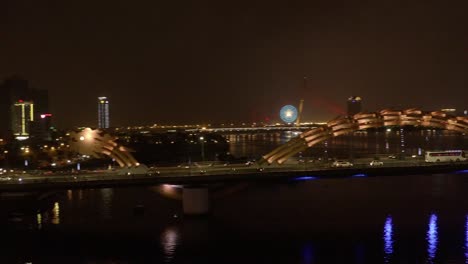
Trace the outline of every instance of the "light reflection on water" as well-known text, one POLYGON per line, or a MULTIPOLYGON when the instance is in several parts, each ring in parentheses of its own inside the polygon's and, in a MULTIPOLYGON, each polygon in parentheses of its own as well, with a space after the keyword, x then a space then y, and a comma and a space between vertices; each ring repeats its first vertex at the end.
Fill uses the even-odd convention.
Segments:
POLYGON ((465 263, 468 264, 468 215, 466 216, 465 229, 465 248, 464 246, 465 251, 464 256, 465 254, 465 263))
POLYGON ((42 217, 41 213, 37 213, 36 217, 37 225, 38 229, 40 230, 42 227, 42 217))
POLYGON ((60 224, 60 206, 58 202, 55 202, 52 211, 52 216, 51 223, 54 224, 60 224))
POLYGON ((431 214, 430 217, 427 234, 426 238, 427 240, 428 246, 427 250, 428 256, 428 263, 433 263, 437 253, 438 237, 437 214, 431 214))
MULTIPOLYGON (((463 148, 458 141, 462 136, 450 131, 443 131, 435 132, 430 130, 410 131, 405 130, 403 135, 399 129, 395 129, 387 131, 381 137, 379 132, 361 132, 328 140, 328 144, 320 144, 304 152, 306 156, 323 157, 329 155, 330 157, 341 156, 352 153, 357 154, 393 154, 397 153, 418 154, 425 150, 445 148, 463 148)), ((266 153, 290 140, 291 133, 287 131, 281 132, 260 132, 256 134, 240 134, 235 132, 225 135, 229 142, 230 153, 237 157, 257 157, 266 153)))
POLYGON ((102 197, 101 204, 101 208, 100 213, 104 219, 108 219, 112 218, 112 210, 111 212, 113 197, 113 189, 109 188, 105 188, 100 190, 101 196, 102 197))
POLYGON ((44 212, 37 212, 35 215, 35 221, 36 225, 39 230, 43 228, 43 224, 52 224, 56 225, 60 224, 60 206, 59 202, 54 202, 54 205, 52 209, 44 212))
MULTIPOLYGON (((134 226, 136 221, 147 229, 129 228, 124 232, 143 232, 151 241, 156 242, 157 253, 153 243, 146 243, 149 247, 147 254, 155 254, 163 263, 178 263, 187 257, 196 259, 191 263, 201 263, 207 252, 200 252, 200 256, 185 255, 196 245, 201 247, 205 245, 219 253, 219 263, 228 262, 230 250, 223 245, 243 239, 252 233, 258 236, 259 240, 239 245, 239 252, 248 252, 257 258, 263 258, 266 251, 252 249, 264 240, 262 236, 268 230, 277 230, 278 243, 292 245, 276 250, 276 243, 270 250, 268 242, 260 247, 273 255, 271 263, 418 263, 414 259, 421 259, 423 263, 459 263, 468 263, 468 214, 464 207, 468 206, 468 199, 463 194, 468 185, 466 178, 459 174, 446 174, 447 181, 438 181, 441 175, 363 178, 357 181, 350 179, 333 179, 310 181, 286 185, 282 183, 264 184, 245 183, 241 192, 230 192, 221 199, 214 199, 213 216, 198 220, 204 225, 176 225, 171 215, 180 208, 180 202, 162 199, 154 193, 154 188, 114 189, 103 190, 97 189, 85 191, 83 206, 78 208, 78 191, 70 191, 73 201, 64 196, 62 200, 49 202, 47 211, 33 211, 34 220, 43 234, 49 234, 50 230, 72 230, 78 223, 85 229, 92 228, 95 233, 101 226, 93 217, 103 218, 103 214, 94 214, 89 219, 82 216, 85 209, 93 213, 102 208, 102 203, 106 196, 112 204, 112 219, 104 224, 116 222, 116 228, 120 228, 118 221, 122 221, 124 226, 134 226), (352 205, 361 205, 354 208, 358 212, 368 212, 366 202, 370 194, 378 202, 382 199, 392 198, 389 205, 374 213, 361 226, 369 238, 353 228, 361 222, 354 222, 336 227, 330 219, 339 219, 342 214, 340 208, 352 205), (456 195, 457 208, 442 202, 439 207, 434 206, 433 185, 445 184, 442 194, 456 195), (147 213, 136 217, 130 213, 135 203, 126 203, 128 199, 138 200, 144 197, 149 212, 159 212, 155 214, 147 213), (289 216, 300 211, 297 207, 306 207, 312 211, 328 209, 326 214, 304 214, 305 221, 290 220, 289 216), (414 199, 423 198, 413 207, 415 212, 407 212, 404 204, 410 193, 414 199), (281 219, 270 225, 256 219, 261 213, 281 219), (394 188, 388 189, 389 182, 401 188, 402 197, 393 194, 394 188), (338 197, 334 204, 318 201, 317 196, 327 200, 338 197), (422 186, 425 190, 414 194, 414 186, 422 186), (270 201, 273 205, 265 210, 263 201, 270 201), (293 224, 302 228, 295 231, 288 227, 293 224), (444 238, 439 240, 438 229, 443 230, 444 238), (272 199, 280 192, 285 199, 272 199), (340 236, 336 241, 328 241, 331 236, 340 236), (360 195, 363 190, 369 190, 369 195, 360 195), (61 222, 59 226, 50 227, 53 222, 61 222), (77 218, 83 218, 79 223, 70 221, 77 218), (291 240, 292 236, 298 236, 300 240, 291 240), (428 206, 435 213, 427 213, 428 206), (407 226, 416 227, 408 232, 407 226), (376 196, 377 192, 383 192, 382 196, 376 196), (438 216, 445 220, 438 222, 438 216), (322 232, 325 228, 330 231, 322 232)), ((180 186, 160 184, 159 189, 171 193, 180 191, 180 186)), ((117 258, 123 254, 142 254, 132 250, 123 253, 116 251, 112 253, 117 258)), ((111 234, 116 237, 114 244, 122 243, 128 237, 111 234)), ((180 217, 177 222, 188 223, 188 218, 180 217)), ((314 176, 306 176, 295 180, 311 180, 314 176)), ((79 246, 85 247, 91 242, 83 240, 79 246)), ((55 233, 51 232, 51 239, 56 240, 55 233)))
POLYGON ((73 191, 71 190, 67 190, 67 197, 68 201, 72 201, 73 197, 73 191))
POLYGON ((178 229, 175 227, 167 227, 162 233, 160 238, 160 242, 163 249, 164 255, 164 262, 166 263, 170 263, 174 259, 176 251, 177 246, 179 242, 180 233, 178 229))
POLYGON ((385 221, 383 238, 384 240, 384 259, 385 263, 388 263, 393 253, 393 226, 392 217, 388 216, 385 221))
POLYGON ((302 255, 302 263, 305 264, 310 264, 314 263, 314 256, 313 247, 311 243, 307 243, 303 246, 302 255))

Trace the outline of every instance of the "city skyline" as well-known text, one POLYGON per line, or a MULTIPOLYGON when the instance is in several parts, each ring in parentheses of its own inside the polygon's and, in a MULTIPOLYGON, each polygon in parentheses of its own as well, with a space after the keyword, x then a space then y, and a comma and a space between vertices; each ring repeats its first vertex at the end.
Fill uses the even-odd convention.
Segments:
MULTIPOLYGON (((165 126, 169 125, 203 125, 211 125, 211 123, 221 125, 235 125, 235 123, 242 124, 258 124, 289 123, 284 121, 281 112, 284 107, 296 107, 303 103, 302 98, 298 105, 294 104, 284 105, 277 114, 277 116, 269 117, 264 120, 252 121, 239 120, 232 122, 231 121, 199 122, 195 120, 190 123, 182 123, 175 121, 176 122, 161 123, 150 120, 145 122, 131 125, 127 124, 123 124, 119 127, 134 126, 152 126, 157 124, 165 126)), ((73 126, 63 128, 66 129, 70 129, 73 127, 94 127, 103 129, 110 128, 110 118, 109 99, 105 96, 98 96, 97 119, 93 121, 89 122, 91 125, 74 124, 73 126)), ((362 97, 358 96, 352 96, 343 101, 343 109, 335 108, 336 116, 351 116, 360 112, 376 112, 362 107, 362 97)), ((468 110, 464 108, 454 109, 456 108, 444 108, 440 109, 421 109, 424 111, 441 111, 446 112, 451 115, 462 115, 466 116, 468 110)), ((6 83, 12 83, 29 85, 29 81, 24 79, 17 75, 15 75, 0 81, 0 89, 3 80, 6 83)), ((46 100, 39 104, 39 110, 48 109, 48 97, 46 100), (47 102, 44 105, 43 102, 47 102)), ((43 114, 36 112, 34 113, 43 119, 47 117, 49 122, 52 115, 51 113, 43 114)), ((330 120, 301 120, 305 123, 322 123, 330 120)), ((387 109, 404 110, 403 108, 388 107, 387 109)), ((40 90, 47 95, 49 91, 45 90, 40 90)), ((18 101, 22 103, 23 99, 18 101)))
POLYGON ((95 98, 104 94, 112 99, 112 125, 119 126, 158 123, 191 123, 256 122, 279 119, 278 111, 285 104, 297 105, 304 98, 303 121, 325 121, 346 112, 346 97, 360 95, 364 99, 363 110, 373 111, 387 107, 403 108, 416 107, 427 109, 455 108, 461 110, 467 108, 465 101, 468 68, 466 50, 468 38, 465 32, 467 3, 463 1, 444 3, 439 2, 345 3, 341 5, 326 2, 298 3, 287 6, 255 2, 227 7, 220 3, 189 4, 185 6, 169 3, 150 3, 126 6, 114 3, 83 1, 77 4, 46 1, 42 4, 7 0, 3 5, 0 21, 0 33, 5 38, 0 44, 0 80, 16 73, 31 82, 33 86, 49 90, 51 111, 58 127, 96 126, 95 98), (307 88, 303 84, 303 77, 307 77, 307 88))

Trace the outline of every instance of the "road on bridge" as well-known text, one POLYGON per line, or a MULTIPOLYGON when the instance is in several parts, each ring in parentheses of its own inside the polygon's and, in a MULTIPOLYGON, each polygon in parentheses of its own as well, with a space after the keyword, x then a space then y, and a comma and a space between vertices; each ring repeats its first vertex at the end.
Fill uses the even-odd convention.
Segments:
POLYGON ((148 185, 152 184, 173 183, 185 184, 214 182, 221 183, 225 181, 258 179, 272 179, 296 177, 302 175, 339 175, 346 176, 370 174, 378 175, 388 173, 399 173, 407 171, 431 171, 431 168, 443 168, 443 170, 468 170, 468 162, 448 163, 426 163, 419 157, 402 160, 392 159, 381 159, 384 165, 376 166, 370 166, 371 158, 365 159, 356 159, 352 167, 344 168, 337 168, 331 167, 331 163, 315 162, 308 162, 308 158, 301 162, 288 163, 280 165, 269 165, 261 167, 255 163, 239 164, 221 164, 205 162, 201 164, 195 163, 169 167, 151 167, 146 174, 123 173, 118 170, 111 170, 71 172, 58 172, 54 173, 39 171, 16 171, 3 173, 0 177, 0 191, 19 191, 33 189, 48 189, 87 188, 107 186, 122 186, 142 184, 148 185))

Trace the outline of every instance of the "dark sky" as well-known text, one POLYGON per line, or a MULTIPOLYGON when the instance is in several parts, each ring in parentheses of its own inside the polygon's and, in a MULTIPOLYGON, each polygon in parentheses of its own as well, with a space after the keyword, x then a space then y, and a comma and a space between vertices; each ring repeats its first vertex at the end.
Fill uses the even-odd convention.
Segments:
POLYGON ((304 120, 325 121, 344 111, 346 99, 352 95, 362 95, 365 110, 377 110, 388 106, 399 107, 413 106, 431 110, 446 107, 467 108, 468 64, 468 1, 280 1, 177 1, 59 0, 1 0, 0 8, 0 78, 16 73, 31 81, 32 86, 49 90, 52 109, 57 126, 96 125, 97 96, 107 95, 111 100, 111 125, 251 121, 260 121, 268 117, 276 121, 281 106, 285 104, 297 105, 300 99, 304 98, 304 120), (303 90, 303 75, 308 77, 308 88, 303 90))

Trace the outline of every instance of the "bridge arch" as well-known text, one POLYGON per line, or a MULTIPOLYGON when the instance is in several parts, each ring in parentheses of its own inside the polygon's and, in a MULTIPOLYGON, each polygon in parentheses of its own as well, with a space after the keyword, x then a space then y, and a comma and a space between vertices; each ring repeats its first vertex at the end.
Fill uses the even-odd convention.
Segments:
POLYGON ((78 132, 71 132, 69 136, 70 140, 70 148, 77 153, 94 157, 99 159, 103 155, 111 157, 118 163, 120 167, 138 167, 140 164, 133 156, 130 149, 117 143, 117 137, 112 136, 99 130, 94 130, 90 128, 86 128, 78 132))
POLYGON ((435 128, 445 129, 462 133, 468 134, 468 117, 457 116, 453 116, 441 111, 424 112, 415 108, 403 110, 396 110, 384 109, 379 112, 363 113, 359 113, 353 116, 340 116, 328 122, 324 125, 304 132, 297 137, 280 146, 262 157, 258 164, 271 164, 275 163, 280 164, 284 163, 288 158, 317 144, 333 137, 336 137, 356 131, 371 128, 377 128, 391 126, 408 126, 435 128))

